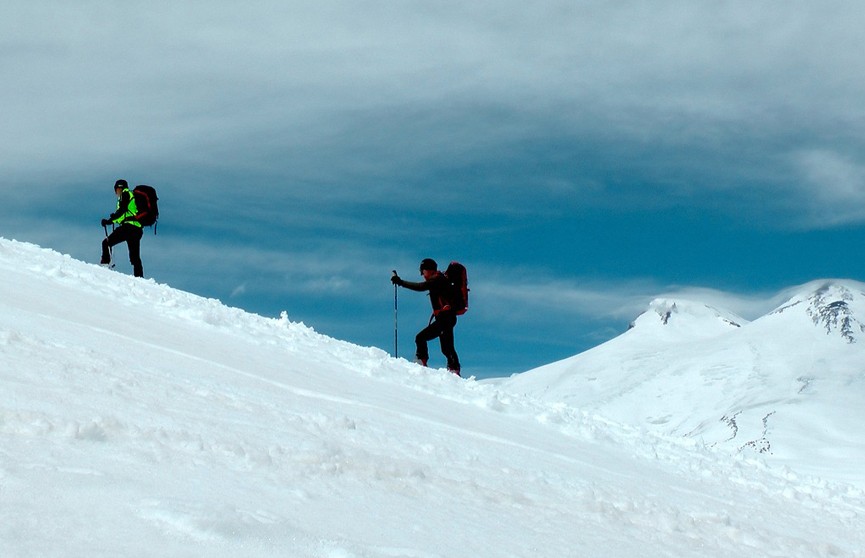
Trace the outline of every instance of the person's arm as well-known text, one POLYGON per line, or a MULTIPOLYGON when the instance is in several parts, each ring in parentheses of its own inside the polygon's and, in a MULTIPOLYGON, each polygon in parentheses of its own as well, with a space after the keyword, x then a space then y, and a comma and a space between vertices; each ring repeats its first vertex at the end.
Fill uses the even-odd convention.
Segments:
POLYGON ((126 216, 127 216, 129 203, 130 203, 131 197, 128 191, 123 191, 119 200, 117 210, 109 216, 109 220, 115 223, 122 223, 126 216))
POLYGON ((422 292, 430 290, 430 285, 428 281, 418 282, 411 282, 402 280, 398 275, 394 275, 391 280, 395 284, 413 291, 422 292))
POLYGON ((430 291, 430 286, 428 281, 419 282, 415 282, 401 281, 400 286, 404 287, 411 290, 419 292, 430 291))

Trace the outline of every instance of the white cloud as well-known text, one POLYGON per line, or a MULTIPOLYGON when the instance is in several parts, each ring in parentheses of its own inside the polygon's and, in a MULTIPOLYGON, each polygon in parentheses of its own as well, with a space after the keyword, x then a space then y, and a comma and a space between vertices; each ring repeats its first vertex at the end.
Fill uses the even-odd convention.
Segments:
POLYGON ((468 194, 444 181, 436 186, 450 204, 464 205, 480 198, 491 210, 533 210, 532 200, 639 207, 667 203, 718 206, 735 214, 744 208, 785 222, 811 210, 835 223, 865 220, 857 188, 865 158, 860 161, 863 75, 848 69, 858 64, 865 10, 857 1, 798 7, 752 2, 629 2, 595 5, 556 1, 537 6, 516 1, 431 4, 427 2, 259 2, 242 6, 229 2, 76 3, 16 2, 4 6, 0 24, 3 127, 0 137, 4 173, 15 180, 48 183, 74 178, 83 180, 119 169, 158 169, 164 174, 205 169, 228 176, 263 175, 306 197, 393 201, 395 192, 420 199, 405 183, 417 177, 439 179, 450 170, 473 187, 468 194), (819 161, 800 156, 798 184, 787 184, 790 168, 783 154, 823 138, 832 153, 832 141, 848 141, 852 156, 832 166, 828 193, 809 188, 819 177, 819 161), (520 164, 516 176, 508 168, 487 176, 511 161, 520 164))
POLYGON ((865 217, 865 164, 851 159, 835 151, 824 149, 813 149, 796 152, 793 157, 794 165, 803 179, 799 184, 802 194, 812 203, 805 207, 807 218, 813 222, 831 225, 862 221, 865 217))
POLYGON ((624 327, 628 322, 647 309, 650 302, 657 297, 678 298, 700 302, 724 310, 730 311, 747 319, 754 319, 775 308, 780 302, 778 294, 769 292, 746 293, 728 292, 710 288, 694 286, 676 286, 662 285, 651 279, 629 280, 612 279, 608 281, 593 279, 576 278, 569 280, 537 277, 535 281, 528 283, 485 283, 484 290, 495 295, 486 295, 485 304, 492 307, 489 311, 506 320, 510 309, 516 304, 523 310, 519 315, 519 320, 528 316, 563 317, 570 316, 574 319, 602 322, 620 321, 624 327))

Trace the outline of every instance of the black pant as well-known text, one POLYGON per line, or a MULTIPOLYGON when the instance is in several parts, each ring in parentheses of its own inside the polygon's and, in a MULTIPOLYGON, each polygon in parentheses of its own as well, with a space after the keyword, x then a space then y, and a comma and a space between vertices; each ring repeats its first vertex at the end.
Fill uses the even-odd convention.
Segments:
POLYGON ((106 238, 102 241, 102 263, 109 263, 111 258, 110 253, 110 248, 120 243, 127 242, 130 263, 132 264, 135 277, 143 277, 143 268, 140 256, 140 244, 143 234, 142 228, 132 225, 126 224, 122 224, 106 238))
POLYGON ((428 341, 438 337, 440 341, 441 350, 447 361, 447 366, 450 371, 460 372, 460 366, 459 359, 454 347, 454 327, 456 326, 457 318, 455 314, 451 312, 443 312, 438 314, 430 325, 418 333, 415 340, 417 348, 416 356, 425 363, 429 359, 428 347, 428 341))

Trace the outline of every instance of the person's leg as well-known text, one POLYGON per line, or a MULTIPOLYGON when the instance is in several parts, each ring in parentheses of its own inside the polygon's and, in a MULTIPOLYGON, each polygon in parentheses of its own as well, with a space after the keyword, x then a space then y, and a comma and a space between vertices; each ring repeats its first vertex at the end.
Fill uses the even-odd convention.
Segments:
POLYGON ((100 262, 103 266, 111 263, 111 248, 126 240, 126 236, 123 226, 114 229, 102 242, 102 254, 100 262))
POLYGON ((438 320, 440 324, 439 328, 440 332, 439 338, 440 340, 441 350, 447 361, 448 370, 460 375, 460 365, 458 356, 454 346, 454 328, 456 324, 456 316, 450 315, 444 315, 438 320))
POLYGON ((416 358, 426 367, 429 358, 428 347, 428 342, 441 334, 435 321, 422 330, 417 334, 415 339, 416 343, 416 358))
POLYGON ((109 237, 105 237, 102 242, 102 253, 100 261, 100 265, 107 265, 111 263, 111 254, 109 241, 109 237))
POLYGON ((127 240, 130 262, 133 267, 133 273, 135 277, 143 277, 143 268, 140 256, 140 244, 143 234, 142 228, 128 225, 129 230, 127 240))

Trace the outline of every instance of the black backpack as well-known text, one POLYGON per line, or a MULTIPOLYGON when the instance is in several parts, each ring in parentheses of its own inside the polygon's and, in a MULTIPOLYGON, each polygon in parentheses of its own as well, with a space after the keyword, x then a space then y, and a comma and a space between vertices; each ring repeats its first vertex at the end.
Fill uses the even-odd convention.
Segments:
POLYGON ((466 313, 468 309, 468 301, 467 272, 465 266, 455 261, 451 261, 444 273, 451 286, 450 301, 450 305, 457 315, 461 315, 466 313))
MULTIPOLYGON (((133 193, 134 198, 138 212, 134 218, 137 221, 143 226, 151 226, 156 225, 159 214, 157 202, 158 202, 156 191, 153 187, 146 185, 139 185, 134 188, 133 193)), ((156 230, 154 227, 154 235, 156 230)))

